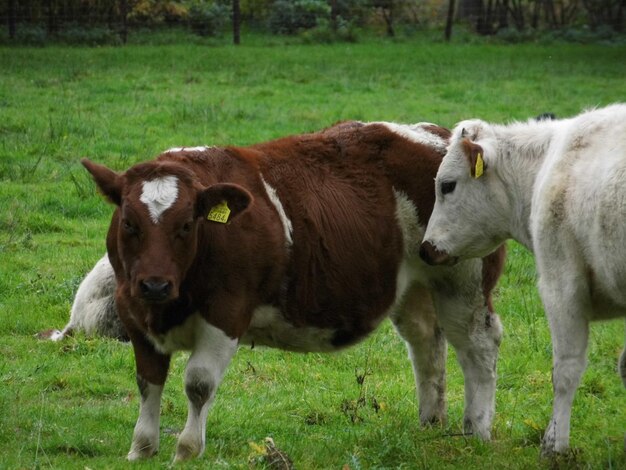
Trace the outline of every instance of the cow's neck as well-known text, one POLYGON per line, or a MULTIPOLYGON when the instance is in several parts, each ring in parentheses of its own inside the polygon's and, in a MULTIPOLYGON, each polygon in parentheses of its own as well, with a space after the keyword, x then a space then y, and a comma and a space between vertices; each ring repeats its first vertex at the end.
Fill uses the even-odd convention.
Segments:
POLYGON ((500 176, 505 184, 510 197, 513 210, 511 217, 510 228, 511 236, 532 252, 533 246, 530 225, 534 189, 537 177, 542 167, 549 148, 552 144, 556 122, 542 122, 518 123, 506 126, 497 126, 495 130, 499 147, 497 154, 500 160, 496 166, 500 176))

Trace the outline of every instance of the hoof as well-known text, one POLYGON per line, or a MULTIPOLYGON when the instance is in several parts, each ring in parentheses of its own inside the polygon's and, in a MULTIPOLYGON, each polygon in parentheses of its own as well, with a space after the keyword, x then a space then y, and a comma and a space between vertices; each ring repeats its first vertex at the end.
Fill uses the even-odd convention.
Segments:
POLYGON ((204 449, 199 446, 194 445, 189 443, 183 443, 179 441, 177 445, 176 452, 174 459, 174 463, 186 461, 194 458, 200 456, 204 449))
POLYGON ((481 425, 477 424, 470 420, 466 418, 464 421, 464 432, 466 435, 470 435, 484 441, 491 441, 491 433, 490 426, 486 425, 481 425))
POLYGON ((155 455, 158 451, 150 451, 145 449, 139 450, 133 450, 131 449, 127 455, 127 460, 131 462, 135 461, 144 460, 150 458, 155 455))
POLYGON ((132 443, 131 448, 127 455, 127 461, 135 461, 147 459, 155 455, 158 451, 158 444, 155 446, 146 440, 140 440, 142 441, 132 443))

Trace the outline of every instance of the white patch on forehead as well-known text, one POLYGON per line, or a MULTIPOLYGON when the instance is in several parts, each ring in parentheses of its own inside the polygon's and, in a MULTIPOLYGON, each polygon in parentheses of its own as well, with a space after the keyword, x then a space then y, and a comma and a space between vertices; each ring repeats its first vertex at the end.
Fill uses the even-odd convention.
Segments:
POLYGON ((143 190, 140 199, 147 207, 152 221, 156 224, 158 223, 162 214, 175 203, 178 195, 178 191, 177 178, 171 175, 158 178, 148 181, 144 181, 142 186, 143 190))
POLYGON ((275 189, 272 187, 262 178, 263 183, 265 187, 267 193, 271 201, 275 207, 278 213, 284 228, 286 242, 287 246, 291 246, 293 244, 292 235, 293 229, 292 224, 290 220, 285 213, 284 208, 277 194, 275 189))
POLYGON ((212 147, 206 146, 197 146, 195 147, 177 147, 171 148, 165 151, 164 153, 168 153, 187 152, 202 152, 212 147))
POLYGON ((383 125, 393 132, 413 142, 419 143, 443 152, 447 146, 447 142, 440 136, 426 129, 426 127, 431 126, 439 127, 434 124, 424 122, 408 125, 400 124, 389 122, 373 122, 369 124, 376 124, 383 125))

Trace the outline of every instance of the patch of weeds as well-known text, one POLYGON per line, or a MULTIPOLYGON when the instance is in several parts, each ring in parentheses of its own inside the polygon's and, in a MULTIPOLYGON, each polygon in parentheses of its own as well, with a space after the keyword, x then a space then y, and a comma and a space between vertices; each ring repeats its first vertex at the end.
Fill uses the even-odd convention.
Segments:
POLYGON ((603 382, 601 377, 597 375, 590 375, 592 376, 587 376, 584 380, 579 393, 581 393, 599 398, 605 395, 606 390, 606 386, 603 382))
POLYGON ((0 241, 0 252, 7 251, 33 250, 36 246, 33 240, 33 235, 31 231, 27 230, 21 233, 16 230, 6 230, 9 234, 8 238, 4 241, 0 241))
POLYGON ((60 391, 66 388, 67 388, 68 384, 67 379, 62 377, 56 377, 46 388, 46 390, 51 391, 60 391))
POLYGON ((102 453, 90 445, 80 446, 66 444, 62 444, 47 450, 47 453, 54 454, 62 454, 70 456, 83 457, 96 457, 102 453))
POLYGON ((522 445, 527 446, 539 446, 541 443, 544 430, 544 427, 540 425, 530 418, 528 418, 523 421, 526 427, 526 432, 523 438, 522 445))
POLYGON ((584 453, 582 449, 572 448, 567 451, 567 452, 555 454, 549 458, 548 462, 550 470, 570 470, 585 469, 589 467, 584 457, 584 453))
POLYGON ((80 279, 76 277, 72 278, 63 278, 57 282, 57 275, 54 273, 37 271, 24 282, 16 285, 16 291, 28 292, 31 294, 39 296, 47 296, 56 302, 64 302, 68 300, 77 289, 80 279))
POLYGON ((327 423, 328 419, 327 415, 322 412, 316 411, 312 411, 304 417, 304 423, 311 426, 316 425, 323 425, 327 423))

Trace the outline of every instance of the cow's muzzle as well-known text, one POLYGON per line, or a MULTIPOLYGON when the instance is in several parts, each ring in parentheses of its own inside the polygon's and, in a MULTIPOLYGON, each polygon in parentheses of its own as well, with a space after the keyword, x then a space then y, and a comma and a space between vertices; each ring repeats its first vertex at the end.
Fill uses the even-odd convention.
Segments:
POLYGON ((456 264, 458 261, 458 257, 454 257, 450 256, 447 252, 438 250, 432 243, 428 241, 424 241, 421 245, 419 253, 423 261, 430 265, 446 265, 450 266, 456 264))
POLYGON ((157 278, 149 278, 140 282, 141 295, 144 301, 151 302, 163 302, 169 299, 172 293, 172 283, 166 280, 157 278))

